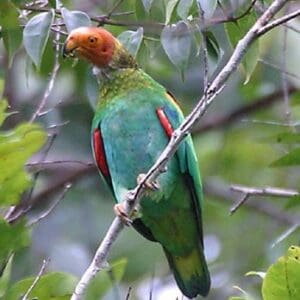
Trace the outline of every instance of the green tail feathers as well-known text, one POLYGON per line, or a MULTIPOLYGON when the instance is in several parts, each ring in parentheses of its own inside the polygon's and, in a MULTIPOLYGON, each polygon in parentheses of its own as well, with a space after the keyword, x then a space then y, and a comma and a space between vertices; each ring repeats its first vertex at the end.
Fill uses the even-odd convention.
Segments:
POLYGON ((164 248, 165 253, 167 257, 170 267, 173 272, 176 282, 181 291, 185 296, 189 298, 193 298, 198 295, 207 296, 210 288, 210 277, 204 256, 200 249, 195 249, 189 254, 185 256, 175 256, 171 254, 164 248))

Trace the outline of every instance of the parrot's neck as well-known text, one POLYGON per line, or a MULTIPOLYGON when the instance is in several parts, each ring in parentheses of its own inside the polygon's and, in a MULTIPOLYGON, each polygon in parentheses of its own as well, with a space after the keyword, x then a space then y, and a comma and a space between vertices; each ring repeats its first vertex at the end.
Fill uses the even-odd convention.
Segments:
POLYGON ((124 68, 122 69, 112 69, 106 70, 102 73, 100 81, 100 98, 99 105, 103 105, 107 102, 117 98, 121 98, 124 93, 128 93, 129 89, 131 91, 148 87, 158 87, 160 85, 156 82, 148 75, 142 70, 138 68, 124 68))

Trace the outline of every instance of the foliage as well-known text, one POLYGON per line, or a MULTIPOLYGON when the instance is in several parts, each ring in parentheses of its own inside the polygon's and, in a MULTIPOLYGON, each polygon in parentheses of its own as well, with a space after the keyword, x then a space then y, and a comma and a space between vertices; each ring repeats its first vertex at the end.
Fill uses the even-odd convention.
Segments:
MULTIPOLYGON (((299 299, 300 295, 300 247, 296 246, 290 246, 285 255, 281 257, 273 264, 269 267, 266 273, 260 272, 256 272, 252 271, 247 273, 246 276, 252 275, 256 275, 262 278, 262 294, 263 300, 276 300, 287 299, 294 300, 299 299)), ((230 300, 237 299, 246 300, 252 298, 246 293, 242 289, 238 288, 246 297, 231 297, 230 300)))
MULTIPOLYGON (((26 207, 27 201, 34 204, 28 207, 27 219, 10 224, 2 216, 0 220, 0 260, 1 264, 0 299, 17 299, 28 290, 38 272, 41 258, 51 257, 50 269, 54 271, 42 275, 29 298, 38 297, 42 299, 68 299, 79 276, 87 266, 99 240, 104 234, 113 215, 111 198, 93 170, 85 161, 92 160, 89 144, 89 135, 92 113, 86 99, 95 106, 99 95, 99 84, 90 67, 82 62, 75 64, 58 56, 60 74, 52 81, 53 85, 41 114, 37 116, 39 125, 28 121, 39 105, 55 69, 56 43, 63 44, 67 33, 80 26, 104 26, 119 38, 146 71, 173 92, 185 112, 189 112, 204 91, 204 70, 206 66, 210 81, 224 64, 241 39, 261 14, 273 1, 254 1, 164 0, 98 1, 97 7, 92 1, 35 1, 1 0, 0 5, 0 88, 15 114, 7 113, 7 101, 0 101, 0 124, 5 126, 0 133, 0 201, 1 211, 20 202, 26 207), (47 215, 61 189, 69 178, 71 182, 81 179, 55 211, 47 215), (45 143, 47 136, 58 136, 49 149, 42 151, 43 163, 37 158, 31 158, 45 143), (35 163, 27 168, 41 174, 35 183, 25 167, 30 158, 35 163), (27 221, 35 220, 45 213, 47 217, 29 229, 27 221), (34 187, 32 195, 27 191, 34 187)), ((265 38, 258 39, 247 52, 238 71, 215 102, 209 113, 201 121, 194 134, 194 138, 205 186, 204 228, 207 254, 213 279, 213 289, 208 299, 261 299, 260 287, 249 277, 243 278, 242 274, 254 269, 265 269, 291 245, 298 242, 299 227, 295 227, 294 221, 299 215, 299 195, 291 197, 248 199, 249 206, 242 207, 233 217, 228 216, 229 204, 240 198, 229 192, 229 185, 235 183, 258 187, 271 186, 299 191, 299 98, 299 59, 299 23, 291 21, 286 40, 280 30, 275 30, 265 38), (284 75, 292 94, 284 102, 278 94, 284 84, 284 75), (232 285, 245 286, 245 291, 237 287, 242 296, 233 296, 232 285), (268 95, 272 100, 259 104, 268 95), (247 111, 239 114, 239 108, 247 111)), ((142 239, 128 229, 119 240, 111 255, 112 260, 125 256, 129 265, 123 260, 112 263, 110 272, 100 272, 89 288, 86 299, 100 298, 112 292, 120 281, 120 294, 126 295, 128 286, 133 286, 133 299, 144 299, 139 290, 147 291, 153 280, 154 292, 163 298, 162 286, 166 286, 168 267, 158 246, 142 239), (155 280, 150 279, 155 272, 155 280)), ((264 299, 276 299, 272 291, 287 293, 287 285, 281 269, 293 273, 289 295, 298 293, 299 264, 294 254, 297 245, 269 267, 263 280, 262 293, 264 299)), ((297 10, 297 3, 291 1, 285 12, 297 10)))
MULTIPOLYGON (((31 183, 31 179, 24 169, 24 165, 31 155, 41 148, 41 147, 45 142, 46 138, 46 134, 39 125, 27 123, 29 124, 21 124, 13 130, 4 132, 0 132, 0 153, 1 157, 0 166, 1 170, 0 181, 1 205, 11 205, 17 203, 22 193, 27 189, 28 189, 31 183)), ((7 106, 6 101, 2 100, 0 106, 0 119, 2 123, 8 114, 4 112, 7 106)))

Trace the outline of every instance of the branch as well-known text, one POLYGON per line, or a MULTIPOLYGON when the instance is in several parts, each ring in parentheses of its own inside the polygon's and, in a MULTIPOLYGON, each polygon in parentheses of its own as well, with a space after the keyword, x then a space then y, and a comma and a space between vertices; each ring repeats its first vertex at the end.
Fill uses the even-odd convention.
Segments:
MULTIPOLYGON (((250 201, 245 203, 245 207, 254 211, 257 213, 270 217, 271 219, 279 222, 284 225, 292 226, 299 223, 299 219, 298 216, 291 215, 285 212, 273 205, 268 204, 266 201, 262 201, 258 202, 250 201)), ((205 194, 209 195, 217 200, 221 200, 229 203, 229 204, 233 204, 237 202, 237 198, 234 194, 230 189, 230 186, 226 184, 222 181, 216 180, 211 180, 204 182, 204 190, 205 194)))
POLYGON ((38 274, 34 280, 32 284, 29 288, 25 294, 22 298, 21 300, 27 300, 30 298, 28 298, 30 294, 40 279, 41 277, 44 273, 46 268, 49 263, 49 259, 45 260, 44 258, 43 263, 40 270, 38 274))
POLYGON ((300 195, 298 191, 294 190, 283 189, 275 187, 256 188, 252 187, 247 187, 239 185, 231 185, 231 190, 242 193, 243 194, 242 199, 241 199, 236 203, 234 205, 230 210, 231 214, 235 213, 251 196, 265 196, 282 197, 286 197, 288 198, 300 195))
MULTIPOLYGON (((144 192, 144 187, 146 182, 153 182, 160 174, 166 170, 166 166, 171 157, 173 156, 180 144, 185 138, 196 123, 212 103, 214 99, 222 88, 229 77, 237 68, 249 47, 259 35, 258 34, 259 30, 268 23, 271 19, 289 0, 275 0, 270 6, 256 22, 243 38, 238 43, 231 57, 225 66, 211 84, 206 93, 200 100, 191 113, 187 116, 182 124, 173 133, 169 143, 156 162, 150 169, 134 190, 129 193, 125 203, 126 212, 130 216, 133 209, 138 203, 144 192)), ((110 249, 113 243, 122 229, 123 225, 119 217, 116 217, 106 234, 97 251, 90 265, 83 275, 78 283, 70 300, 78 300, 82 299, 89 283, 105 263, 107 259, 110 249)))
MULTIPOLYGON (((249 104, 243 106, 234 110, 230 113, 217 115, 210 118, 202 122, 201 126, 196 126, 193 131, 193 134, 197 134, 208 131, 214 129, 223 128, 238 120, 242 117, 249 114, 268 107, 276 102, 280 100, 284 93, 280 90, 271 94, 258 99, 249 104)), ((298 91, 298 89, 294 87, 289 87, 288 91, 290 94, 294 93, 298 91)))
POLYGON ((293 19, 300 15, 300 9, 294 12, 277 19, 270 23, 263 26, 259 29, 258 34, 259 36, 264 34, 272 29, 289 21, 292 19, 293 19))
POLYGON ((59 203, 62 199, 63 200, 67 192, 68 192, 72 185, 71 183, 66 183, 63 190, 61 194, 51 205, 48 209, 36 218, 28 223, 27 226, 29 227, 37 223, 41 220, 48 216, 54 209, 59 203))
POLYGON ((6 214, 5 218, 10 224, 15 222, 28 213, 28 211, 38 205, 42 202, 46 201, 52 196, 62 189, 64 189, 67 184, 70 183, 74 184, 78 180, 84 176, 89 174, 96 173, 97 169, 94 165, 92 166, 88 165, 80 168, 75 168, 70 172, 65 173, 65 166, 60 172, 61 176, 62 177, 51 181, 51 185, 48 185, 46 189, 45 189, 34 197, 30 198, 27 202, 22 202, 16 206, 6 214))

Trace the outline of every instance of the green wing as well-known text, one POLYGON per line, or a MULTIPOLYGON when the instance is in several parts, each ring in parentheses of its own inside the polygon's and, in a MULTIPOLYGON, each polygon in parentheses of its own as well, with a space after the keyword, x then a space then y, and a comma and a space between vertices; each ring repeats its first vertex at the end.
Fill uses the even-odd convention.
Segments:
MULTIPOLYGON (((203 239, 202 224, 201 209, 203 198, 201 179, 197 157, 194 148, 193 142, 190 135, 188 135, 179 147, 175 155, 177 157, 181 171, 191 192, 191 196, 195 210, 194 211, 197 219, 198 229, 201 236, 202 245, 203 247, 203 239)), ((172 95, 168 92, 167 97, 169 102, 162 107, 169 121, 172 125, 173 129, 177 129, 181 124, 184 120, 183 115, 176 102, 176 101, 172 95)))

